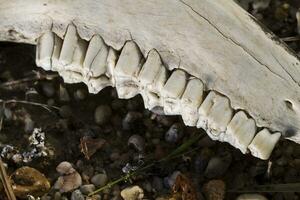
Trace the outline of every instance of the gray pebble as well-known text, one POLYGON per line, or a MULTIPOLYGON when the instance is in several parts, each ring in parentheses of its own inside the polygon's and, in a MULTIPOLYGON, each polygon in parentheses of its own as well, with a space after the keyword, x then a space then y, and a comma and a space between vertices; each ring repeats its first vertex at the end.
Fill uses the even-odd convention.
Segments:
POLYGON ((58 190, 57 192, 55 192, 54 196, 54 200, 61 200, 61 194, 58 190))
POLYGON ((105 174, 97 174, 95 175, 91 178, 91 182, 97 187, 101 187, 105 185, 107 183, 108 179, 107 175, 105 174))
POLYGON ((59 88, 59 97, 60 101, 65 102, 70 101, 70 97, 68 92, 66 88, 62 85, 60 85, 59 88))
POLYGON ((43 83, 42 88, 42 90, 45 96, 48 97, 53 97, 55 93, 55 90, 52 83, 46 82, 47 83, 43 83))
POLYGON ((87 92, 83 89, 79 89, 75 91, 74 94, 74 99, 78 101, 83 100, 86 98, 87 94, 87 92))
POLYGON ((83 185, 80 187, 80 191, 84 194, 87 195, 95 190, 95 186, 92 184, 86 184, 88 185, 83 185))
POLYGON ((170 143, 174 143, 178 142, 183 135, 183 129, 181 125, 182 124, 177 123, 175 124, 173 124, 166 133, 165 136, 165 138, 166 142, 170 143))
POLYGON ((100 125, 103 125, 109 121, 112 114, 112 112, 111 108, 107 105, 101 105, 99 106, 95 109, 95 112, 94 114, 95 122, 100 125))
POLYGON ((134 148, 135 146, 135 149, 141 152, 144 151, 145 147, 145 141, 143 137, 139 135, 135 134, 131 136, 128 140, 128 145, 130 146, 131 144, 134 148))
POLYGON ((71 196, 71 200, 85 200, 84 196, 83 195, 80 191, 81 190, 76 190, 72 192, 71 196))
POLYGON ((222 155, 217 156, 213 157, 210 159, 206 168, 204 174, 207 178, 215 178, 223 175, 228 169, 231 163, 232 159, 232 158, 231 154, 227 152, 223 152, 222 155))

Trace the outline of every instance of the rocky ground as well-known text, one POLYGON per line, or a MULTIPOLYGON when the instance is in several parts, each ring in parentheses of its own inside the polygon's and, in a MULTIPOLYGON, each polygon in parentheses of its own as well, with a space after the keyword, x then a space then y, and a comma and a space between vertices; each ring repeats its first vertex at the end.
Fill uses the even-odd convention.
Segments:
MULTIPOLYGON (((269 161, 263 161, 248 155, 244 155, 229 145, 210 140, 202 130, 193 128, 185 127, 180 117, 174 116, 162 116, 160 109, 153 112, 144 109, 141 96, 126 100, 118 99, 115 89, 108 88, 95 95, 88 94, 86 87, 82 84, 67 85, 54 73, 46 73, 36 68, 34 60, 34 47, 27 45, 0 43, 0 154, 13 185, 14 191, 18 198, 29 199, 57 200, 66 199, 79 200, 88 199, 92 200, 101 199, 158 199, 162 200, 181 199, 205 199, 209 200, 234 199, 240 195, 252 193, 258 196, 244 196, 244 199, 260 199, 295 200, 299 199, 300 184, 300 146, 290 141, 279 141, 269 161), (101 192, 91 195, 92 192, 100 188, 101 192)), ((296 0, 238 0, 243 6, 290 46, 296 52, 300 51, 296 14, 300 1, 296 0)), ((2 183, 0 185, 0 199, 7 199, 2 183)))

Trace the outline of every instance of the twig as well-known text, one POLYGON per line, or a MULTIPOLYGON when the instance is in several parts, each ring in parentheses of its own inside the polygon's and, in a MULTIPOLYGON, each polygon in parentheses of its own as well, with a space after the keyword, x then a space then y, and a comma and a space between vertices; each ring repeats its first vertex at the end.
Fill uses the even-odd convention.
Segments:
POLYGON ((300 40, 300 36, 293 36, 289 37, 281 38, 282 41, 287 42, 292 42, 299 41, 300 40))
POLYGON ((1 100, 0 98, 0 103, 3 102, 5 104, 17 103, 22 104, 37 106, 41 107, 45 109, 50 112, 52 112, 51 109, 51 108, 54 109, 59 110, 59 107, 53 106, 48 105, 34 102, 27 101, 21 100, 12 100, 14 99, 8 100, 1 100))
POLYGON ((9 200, 16 200, 16 198, 13 191, 11 184, 7 175, 6 170, 2 161, 0 157, 0 177, 4 187, 5 191, 6 194, 9 200))
POLYGON ((51 80, 59 76, 56 74, 48 74, 42 73, 38 71, 33 71, 34 75, 33 77, 27 77, 22 79, 10 81, 4 83, 0 85, 0 88, 5 88, 14 87, 12 86, 23 84, 27 82, 32 82, 40 80, 51 80))

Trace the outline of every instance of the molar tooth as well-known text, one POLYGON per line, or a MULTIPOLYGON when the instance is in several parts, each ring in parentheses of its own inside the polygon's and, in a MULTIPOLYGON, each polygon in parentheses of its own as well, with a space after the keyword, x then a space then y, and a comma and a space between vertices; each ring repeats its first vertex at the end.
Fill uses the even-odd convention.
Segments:
POLYGON ((115 50, 111 47, 110 47, 108 52, 107 61, 107 71, 106 75, 111 79, 111 82, 113 86, 115 85, 114 72, 116 65, 118 57, 117 51, 115 50))
POLYGON ((54 47, 54 33, 51 32, 51 31, 47 31, 49 32, 44 33, 38 40, 36 52, 36 65, 46 70, 51 70, 51 58, 54 47))
POLYGON ((60 71, 62 70, 60 65, 59 62, 59 58, 62 46, 63 41, 62 40, 60 37, 55 34, 54 35, 54 46, 52 56, 51 58, 52 62, 52 71, 60 71))
POLYGON ((68 70, 64 71, 58 71, 59 75, 63 78, 64 82, 67 83, 71 84, 74 83, 78 83, 83 82, 83 78, 81 74, 77 72, 68 70))
POLYGON ((163 65, 162 64, 159 54, 155 50, 151 50, 148 54, 148 56, 139 74, 138 78, 140 90, 140 92, 144 100, 145 107, 150 110, 155 107, 160 105, 159 104, 159 100, 160 102, 158 95, 153 91, 150 92, 149 90, 154 89, 153 85, 163 79, 163 83, 162 83, 160 88, 162 87, 164 83, 166 78, 163 78, 165 74, 165 69, 163 65), (160 73, 162 76, 159 78, 160 73))
POLYGON ((189 81, 183 95, 182 94, 180 106, 181 110, 180 112, 182 116, 184 123, 189 126, 196 126, 198 118, 198 109, 201 104, 203 100, 203 94, 204 86, 201 80, 194 78, 190 80, 189 81))
POLYGON ((256 127, 255 123, 253 119, 247 117, 247 115, 242 111, 238 111, 234 116, 227 127, 227 128, 226 132, 224 136, 224 140, 240 150, 244 155, 247 151, 248 147, 255 135, 256 131, 256 127))
POLYGON ((87 42, 81 39, 78 39, 77 45, 74 51, 72 62, 72 63, 65 66, 64 69, 64 70, 68 70, 80 73, 82 74, 83 70, 83 64, 86 52, 87 46, 87 42))
POLYGON ((99 92, 104 88, 110 86, 112 86, 111 80, 107 77, 103 75, 104 76, 101 76, 96 78, 92 78, 85 84, 89 87, 88 88, 89 93, 93 93, 95 94, 99 92))
POLYGON ((77 31, 75 26, 70 24, 67 29, 64 39, 60 55, 59 62, 60 62, 63 67, 72 63, 74 53, 77 46, 78 38, 78 36, 77 31))
POLYGON ((161 92, 162 100, 163 105, 165 114, 169 115, 167 114, 173 115, 180 114, 180 106, 179 104, 181 95, 182 95, 185 89, 187 80, 187 77, 185 72, 181 70, 175 70, 171 75, 164 86, 161 92))
POLYGON ((131 98, 138 94, 137 78, 143 59, 142 55, 138 47, 133 41, 128 41, 125 45, 122 50, 121 54, 115 68, 114 74, 115 74, 116 87, 118 94, 120 98, 131 98))
POLYGON ((86 55, 86 57, 84 63, 84 72, 85 76, 90 77, 99 77, 99 76, 104 74, 107 70, 106 61, 107 63, 108 48, 101 37, 97 35, 91 39, 86 55))
POLYGON ((261 159, 266 160, 269 158, 276 144, 280 138, 281 137, 281 133, 277 132, 272 134, 265 128, 256 134, 256 135, 249 146, 248 147, 252 155, 261 159))
POLYGON ((207 134, 214 140, 218 140, 223 141, 224 134, 226 130, 226 128, 232 118, 233 112, 232 108, 230 106, 229 99, 213 91, 211 91, 206 98, 200 107, 198 111, 199 117, 197 124, 198 129, 199 128, 201 127, 206 130, 207 134))

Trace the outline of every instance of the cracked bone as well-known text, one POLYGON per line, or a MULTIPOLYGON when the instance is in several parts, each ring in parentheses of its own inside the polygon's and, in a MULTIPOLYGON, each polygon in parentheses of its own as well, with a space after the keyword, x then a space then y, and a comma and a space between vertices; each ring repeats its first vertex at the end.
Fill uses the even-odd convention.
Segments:
POLYGON ((281 133, 278 132, 274 133, 270 133, 269 130, 265 129, 264 129, 259 132, 256 135, 248 147, 252 155, 261 159, 266 160, 269 158, 275 146, 279 140, 281 136, 281 133))
POLYGON ((50 31, 49 31, 45 33, 38 39, 36 50, 36 65, 43 68, 45 70, 51 70, 52 63, 51 62, 51 58, 54 47, 54 34, 50 31))
POLYGON ((180 114, 181 109, 180 106, 180 98, 186 88, 187 76, 185 72, 181 70, 174 70, 171 75, 165 84, 161 91, 161 95, 162 103, 164 109, 164 113, 167 115, 176 115, 180 114))
POLYGON ((230 105, 229 99, 219 94, 214 91, 211 91, 205 99, 201 105, 198 111, 198 117, 197 127, 199 128, 203 128, 207 133, 213 140, 218 140, 223 141, 224 133, 225 135, 226 128, 232 118, 233 112, 233 111, 230 105))
POLYGON ((140 93, 143 98, 144 102, 146 108, 150 110, 155 107, 160 105, 160 101, 158 96, 159 92, 163 85, 165 81, 166 77, 161 76, 161 78, 159 78, 159 74, 164 75, 165 73, 160 71, 165 68, 162 64, 159 54, 155 50, 151 50, 148 54, 148 56, 139 74, 138 78, 140 90, 140 93), (163 83, 158 87, 161 87, 153 91, 153 85, 159 82, 163 83), (163 80, 162 82, 159 80, 163 80), (148 99, 151 98, 152 100, 148 99), (154 93, 157 92, 156 94, 154 93))
POLYGON ((224 140, 232 145, 237 148, 244 154, 247 152, 249 144, 250 144, 254 137, 256 132, 256 127, 255 123, 253 119, 247 117, 247 115, 242 111, 238 111, 234 116, 228 125, 227 128, 226 132, 224 136, 224 140))
POLYGON ((95 35, 91 40, 88 47, 85 58, 83 66, 84 66, 84 75, 87 77, 98 77, 101 75, 105 74, 107 70, 107 62, 108 48, 101 37, 99 35, 95 35))
POLYGON ((138 47, 135 42, 131 41, 127 41, 122 50, 118 61, 117 62, 114 72, 116 84, 116 87, 119 98, 127 98, 125 99, 131 98, 138 94, 137 76, 141 67, 143 57, 138 47))
POLYGON ((63 68, 67 65, 69 65, 72 63, 74 54, 76 49, 78 46, 78 36, 76 28, 74 25, 70 24, 67 28, 66 34, 65 34, 61 50, 59 60, 60 63, 63 68))
POLYGON ((181 110, 180 112, 182 116, 184 123, 189 126, 196 126, 198 117, 198 109, 201 104, 203 100, 203 96, 204 86, 201 80, 194 78, 190 80, 189 81, 183 94, 181 98, 180 106, 181 110))

